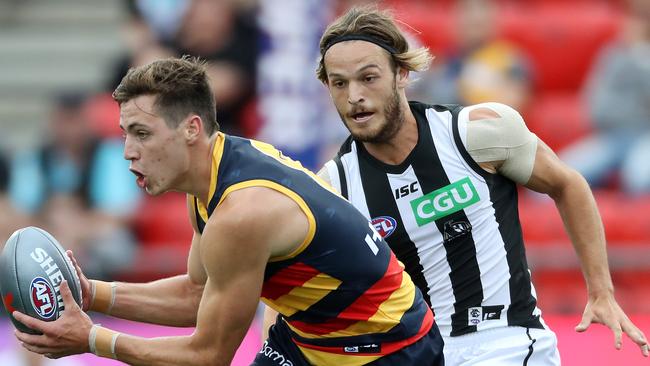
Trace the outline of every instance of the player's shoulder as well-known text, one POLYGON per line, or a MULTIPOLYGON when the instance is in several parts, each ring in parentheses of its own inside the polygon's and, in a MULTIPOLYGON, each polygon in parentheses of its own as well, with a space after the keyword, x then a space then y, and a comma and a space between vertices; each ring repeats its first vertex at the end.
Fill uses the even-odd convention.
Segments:
POLYGON ((295 203, 299 196, 289 189, 279 185, 271 184, 258 184, 256 185, 244 186, 231 192, 224 196, 215 209, 209 220, 220 225, 233 226, 237 226, 243 224, 254 224, 267 219, 271 220, 278 216, 290 211, 295 207, 295 203))
POLYGON ((510 106, 502 103, 494 102, 486 102, 467 106, 466 105, 463 109, 465 116, 468 121, 475 121, 487 119, 497 119, 502 120, 505 122, 523 122, 523 119, 521 115, 517 110, 510 106))

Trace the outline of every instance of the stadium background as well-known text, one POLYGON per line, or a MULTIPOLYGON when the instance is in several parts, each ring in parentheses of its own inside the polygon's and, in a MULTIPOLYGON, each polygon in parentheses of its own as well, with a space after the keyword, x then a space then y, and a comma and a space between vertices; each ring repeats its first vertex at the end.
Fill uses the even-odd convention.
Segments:
MULTIPOLYGON (((346 135, 324 89, 314 77, 318 37, 329 20, 345 8, 363 1, 280 0, 112 1, 88 0, 0 0, 0 153, 7 159, 10 176, 25 153, 39 150, 52 133, 55 106, 73 106, 92 130, 93 137, 110 142, 119 141, 118 112, 108 95, 126 67, 179 52, 202 55, 212 62, 215 80, 230 80, 217 86, 218 105, 225 106, 225 130, 274 143, 315 170, 330 155, 346 135), (229 37, 209 37, 209 29, 229 37)), ((526 90, 528 101, 521 110, 530 128, 558 152, 594 130, 584 99, 585 83, 600 51, 622 31, 626 3, 622 0, 527 0, 523 1, 496 1, 496 36, 517 49, 526 60, 526 90)), ((625 338, 622 351, 614 351, 612 335, 602 326, 595 325, 583 336, 573 332, 586 300, 586 292, 575 255, 552 201, 523 191, 520 208, 529 261, 544 317, 558 335, 560 349, 565 365, 633 365, 645 363, 634 343, 625 338)), ((102 244, 126 249, 106 254, 88 249, 88 261, 112 258, 124 264, 117 270, 96 268, 97 277, 128 281, 145 281, 182 272, 191 230, 185 214, 184 196, 172 194, 157 198, 134 196, 127 208, 108 210, 131 236, 132 246, 121 246, 112 242, 102 244)), ((650 331, 650 288, 646 279, 650 273, 650 193, 632 195, 621 188, 619 177, 614 173, 595 193, 606 230, 610 263, 618 300, 646 334, 650 331)), ((454 1, 411 1, 388 2, 415 42, 429 46, 436 57, 432 73, 419 75, 410 93, 415 98, 439 97, 440 70, 458 47, 458 4, 454 1)), ((10 177, 5 192, 0 192, 0 242, 16 227, 44 222, 39 208, 26 209, 16 185, 29 186, 31 182, 21 174, 10 177)), ((27 365, 13 340, 12 329, 4 314, 0 319, 0 364, 27 365)), ((96 318, 98 322, 118 330, 149 336, 191 332, 96 318)), ((246 365, 260 345, 256 320, 233 365, 246 365)), ((82 356, 53 362, 45 360, 44 365, 110 365, 118 363, 82 356)), ((75 230, 80 223, 60 218, 46 223, 75 230)))

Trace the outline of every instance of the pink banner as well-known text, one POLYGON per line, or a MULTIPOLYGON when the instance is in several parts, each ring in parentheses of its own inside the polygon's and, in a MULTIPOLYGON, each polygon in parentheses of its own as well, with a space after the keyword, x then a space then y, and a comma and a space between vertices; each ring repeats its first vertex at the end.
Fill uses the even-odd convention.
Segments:
MULTIPOLYGON (((630 339, 624 337, 623 348, 618 352, 614 347, 614 339, 610 330, 601 325, 592 325, 586 333, 580 334, 573 330, 580 320, 580 315, 564 315, 560 316, 546 315, 545 319, 547 323, 558 335, 562 364, 566 366, 580 366, 584 365, 599 366, 623 365, 627 366, 642 365, 650 365, 650 359, 643 358, 638 348, 630 339)), ((100 322, 106 327, 131 334, 146 337, 185 335, 192 333, 192 329, 182 329, 162 327, 110 319, 106 319, 100 322)), ((26 365, 23 354, 17 351, 18 347, 13 336, 13 328, 6 320, 0 321, 0 364, 11 366, 21 366, 26 365)), ((257 321, 246 336, 231 366, 248 366, 260 348, 259 327, 257 321)), ((110 366, 123 365, 123 363, 106 359, 102 359, 87 354, 54 361, 46 360, 42 366, 110 366)), ((646 334, 650 334, 650 315, 639 315, 631 318, 646 334)))

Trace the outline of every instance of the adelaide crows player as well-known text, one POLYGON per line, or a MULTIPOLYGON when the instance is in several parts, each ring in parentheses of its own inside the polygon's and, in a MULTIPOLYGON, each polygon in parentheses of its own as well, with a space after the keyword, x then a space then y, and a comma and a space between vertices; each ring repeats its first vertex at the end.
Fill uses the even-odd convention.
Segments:
POLYGON ((385 242, 360 213, 319 178, 266 143, 220 134, 215 118, 215 105, 203 64, 190 58, 160 60, 129 71, 113 95, 121 107, 120 124, 126 135, 124 158, 129 159, 138 184, 153 196, 173 189, 188 193, 188 208, 195 231, 189 255, 188 274, 145 284, 89 282, 83 275, 84 303, 95 309, 124 319, 175 326, 197 326, 191 336, 146 339, 116 332, 95 324, 73 303, 68 287, 62 285, 66 307, 65 315, 50 324, 19 314, 15 317, 43 335, 16 334, 27 349, 55 358, 88 351, 135 365, 229 365, 253 318, 260 298, 281 314, 253 365, 442 365, 442 340, 431 312, 421 294, 385 242))

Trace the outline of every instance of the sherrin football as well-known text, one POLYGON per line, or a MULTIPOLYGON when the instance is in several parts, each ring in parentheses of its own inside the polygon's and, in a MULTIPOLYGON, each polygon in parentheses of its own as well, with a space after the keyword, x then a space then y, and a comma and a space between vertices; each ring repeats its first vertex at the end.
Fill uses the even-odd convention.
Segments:
POLYGON ((16 328, 26 333, 37 334, 37 332, 16 321, 10 314, 15 310, 44 321, 53 321, 59 318, 65 310, 59 284, 66 279, 76 302, 81 305, 81 286, 76 272, 72 263, 61 246, 55 238, 44 230, 34 227, 26 227, 13 233, 6 243, 0 256, 0 290, 4 306, 16 328))

